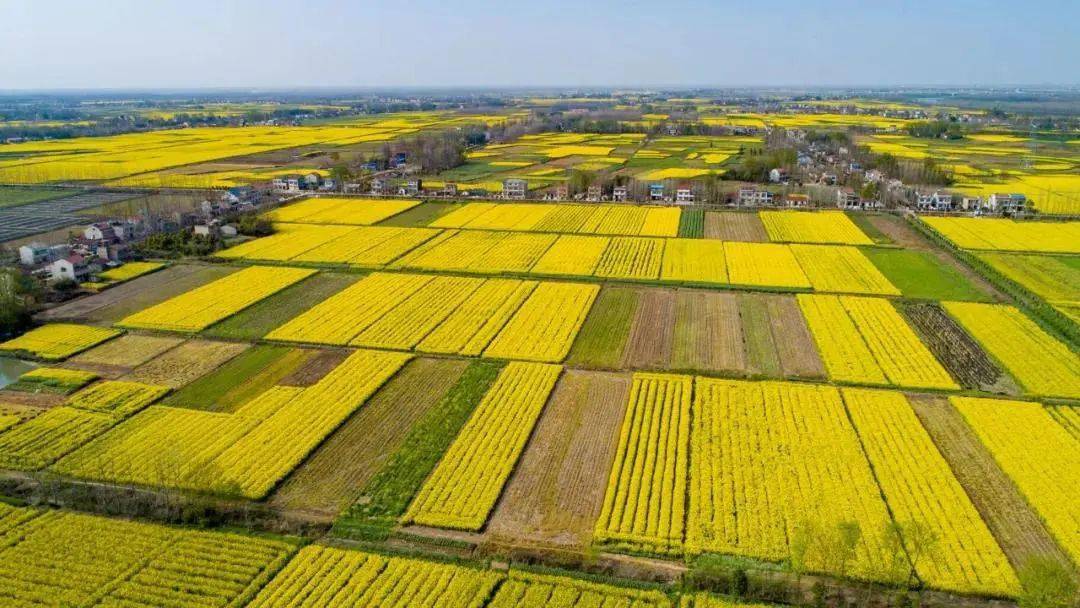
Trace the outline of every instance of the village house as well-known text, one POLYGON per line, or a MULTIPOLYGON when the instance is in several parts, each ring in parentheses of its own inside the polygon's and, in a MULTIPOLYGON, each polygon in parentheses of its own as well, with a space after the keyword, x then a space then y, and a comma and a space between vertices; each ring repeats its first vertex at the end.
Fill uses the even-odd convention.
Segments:
POLYGON ((773 168, 769 173, 769 181, 773 183, 787 183, 790 179, 787 169, 781 168, 773 168))
POLYGON ((597 202, 602 200, 602 189, 600 185, 592 185, 587 188, 586 200, 592 202, 597 202))
POLYGON ((767 206, 772 204, 774 199, 774 194, 767 190, 762 190, 755 188, 741 188, 738 192, 737 205, 746 207, 767 206))
POLYGON ((90 263, 86 257, 73 253, 65 257, 55 260, 48 266, 49 276, 52 281, 57 281, 68 279, 76 281, 81 283, 88 280, 91 274, 96 271, 96 267, 90 263))
POLYGON ((684 185, 676 189, 676 195, 675 199, 678 204, 691 204, 696 200, 692 188, 688 185, 684 185))
POLYGON ((625 202, 628 198, 628 190, 626 186, 615 186, 613 189, 612 200, 618 202, 625 202))
POLYGON ((1007 214, 1011 215, 1023 213, 1026 209, 1027 204, 1027 200, 1025 195, 1017 193, 1009 194, 1000 193, 990 194, 985 205, 986 209, 994 213, 1007 214))
POLYGON ((664 198, 665 189, 663 183, 654 183, 649 185, 649 196, 650 200, 655 201, 662 201, 664 198))
POLYGON ((526 198, 528 190, 527 181, 519 178, 510 178, 503 181, 503 187, 502 194, 504 199, 518 200, 522 200, 526 198))
POLYGON ((841 209, 859 209, 861 206, 860 196, 851 189, 841 189, 837 191, 837 207, 841 209))
POLYGON ((403 196, 418 196, 422 191, 422 180, 418 178, 406 180, 398 189, 398 195, 403 196))
POLYGON ((916 208, 921 211, 944 212, 952 210, 953 206, 953 195, 950 193, 936 191, 929 193, 917 193, 916 198, 916 208))
POLYGON ((446 182, 443 187, 441 191, 443 196, 452 197, 458 195, 458 186, 456 182, 446 182))
POLYGON ((982 211, 983 205, 982 198, 977 196, 965 196, 961 198, 960 207, 962 210, 977 213, 982 211))
POLYGON ((808 195, 799 193, 792 193, 785 196, 784 203, 786 207, 793 208, 806 208, 810 206, 810 198, 808 195))

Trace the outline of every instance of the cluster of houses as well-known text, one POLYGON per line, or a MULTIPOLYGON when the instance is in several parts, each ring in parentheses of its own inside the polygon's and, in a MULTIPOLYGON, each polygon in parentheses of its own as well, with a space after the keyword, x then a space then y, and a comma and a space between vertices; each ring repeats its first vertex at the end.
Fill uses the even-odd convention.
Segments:
POLYGON ((105 268, 117 266, 126 257, 131 244, 142 230, 138 222, 128 221, 97 222, 86 227, 83 232, 64 244, 48 245, 33 243, 19 247, 18 252, 20 264, 33 275, 49 281, 71 280, 85 282, 105 268))
POLYGON ((271 187, 275 192, 282 193, 321 192, 334 191, 337 187, 335 180, 325 177, 318 173, 312 172, 304 174, 288 174, 275 177, 271 182, 271 187))
POLYGON ((1015 193, 994 193, 984 199, 978 196, 961 196, 946 192, 938 191, 930 192, 916 192, 914 206, 918 211, 933 212, 941 212, 962 211, 979 215, 984 214, 1018 215, 1026 212, 1029 206, 1027 197, 1023 194, 1015 193))
POLYGON ((237 236, 237 229, 223 220, 226 215, 255 211, 260 193, 249 186, 240 186, 223 192, 214 200, 203 200, 196 211, 178 212, 166 217, 134 218, 96 222, 90 225, 64 243, 57 244, 32 243, 18 247, 19 262, 28 273, 43 280, 53 282, 67 279, 83 283, 103 270, 121 265, 129 256, 132 245, 152 233, 167 233, 190 228, 195 235, 229 237, 237 236))

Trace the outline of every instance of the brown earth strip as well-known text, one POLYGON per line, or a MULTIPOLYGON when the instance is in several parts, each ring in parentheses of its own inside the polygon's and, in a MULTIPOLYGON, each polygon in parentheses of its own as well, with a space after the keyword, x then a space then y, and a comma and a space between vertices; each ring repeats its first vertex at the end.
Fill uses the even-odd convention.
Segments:
POLYGON ((236 271, 235 267, 186 265, 181 264, 141 277, 94 295, 78 299, 39 314, 38 318, 45 321, 70 320, 97 323, 113 323, 137 311, 198 287, 236 271))
POLYGON ((65 368, 92 372, 105 379, 115 380, 130 372, 132 368, 112 365, 83 362, 74 360, 70 360, 60 365, 65 368))
POLYGON ((66 396, 52 393, 33 393, 9 390, 0 390, 0 404, 39 409, 46 409, 63 404, 66 400, 66 396))
POLYGON ((777 348, 782 372, 785 377, 817 378, 825 378, 825 369, 812 335, 794 296, 769 295, 765 297, 768 309, 773 341, 777 348))
POLYGON ((995 300, 1001 302, 1009 302, 1010 298, 1001 292, 982 276, 933 243, 913 228, 902 218, 890 215, 871 214, 866 216, 867 220, 896 244, 904 248, 930 252, 946 265, 957 270, 975 286, 995 300))
POLYGON ((934 355, 965 388, 972 388, 990 392, 1018 395, 1019 390, 1014 381, 998 367, 970 336, 937 304, 923 303, 901 306, 904 314, 934 355))
POLYGON ((302 387, 313 385, 335 368, 350 355, 352 351, 338 350, 320 350, 316 355, 295 371, 281 379, 278 383, 282 385, 302 387))
POLYGON ((704 234, 705 238, 729 241, 758 242, 768 242, 769 238, 762 222, 756 213, 724 212, 711 212, 705 212, 705 221, 704 234))
POLYGON ((632 324, 629 337, 623 355, 623 368, 667 369, 670 365, 674 332, 676 299, 674 290, 664 289, 648 289, 643 293, 632 324))
POLYGON ((740 320, 739 302, 737 294, 687 290, 679 290, 676 295, 676 318, 674 332, 671 365, 672 369, 744 372, 746 367, 742 325, 740 320))
POLYGON ((584 547, 588 544, 601 509, 630 385, 630 375, 568 369, 561 379, 536 428, 527 448, 494 513, 488 527, 491 536, 530 544, 584 547))
POLYGON ((380 469, 386 458, 393 454, 415 422, 440 400, 459 378, 469 363, 463 360, 419 358, 412 361, 371 398, 306 461, 294 472, 271 498, 270 503, 275 507, 321 515, 332 516, 352 504, 360 490, 380 469))
POLYGON ((744 293, 740 295, 740 313, 746 353, 746 370, 750 375, 774 378, 783 377, 779 351, 773 337, 772 320, 769 304, 769 300, 780 296, 744 293))
POLYGON ((1030 558, 1038 556, 1048 557, 1070 568, 1068 557, 1056 543, 1040 519, 964 420, 962 416, 945 398, 925 395, 909 395, 909 401, 919 418, 1014 567, 1020 569, 1030 558))
POLYGON ((211 371, 250 347, 248 343, 237 343, 192 339, 168 351, 162 355, 140 366, 121 379, 128 381, 167 386, 178 389, 199 377, 211 371))

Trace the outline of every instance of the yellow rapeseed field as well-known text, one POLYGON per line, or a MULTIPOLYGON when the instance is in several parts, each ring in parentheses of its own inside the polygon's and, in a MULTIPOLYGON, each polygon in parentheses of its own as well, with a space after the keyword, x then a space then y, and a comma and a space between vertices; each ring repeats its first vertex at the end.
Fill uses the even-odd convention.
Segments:
POLYGON ((213 282, 126 317, 117 324, 122 327, 156 329, 186 332, 196 332, 232 315, 269 296, 314 274, 316 270, 296 268, 252 266, 239 271, 213 282))
POLYGON ((599 261, 610 242, 611 237, 600 236, 561 235, 537 261, 530 270, 532 274, 545 275, 592 276, 599 261))
POLYGON ((893 516, 902 525, 920 525, 935 532, 937 539, 930 554, 922 556, 916 567, 919 576, 932 587, 958 592, 1007 596, 1016 595, 1020 589, 1017 577, 1000 547, 902 393, 889 391, 861 389, 842 389, 845 403, 893 516))
POLYGON ((323 197, 308 199, 279 208, 267 214, 267 219, 277 222, 289 222, 313 224, 371 225, 419 205, 421 201, 408 199, 398 200, 323 197))
POLYGON ((1064 344, 1048 334, 1016 307, 1004 305, 956 302, 944 302, 944 307, 960 324, 1032 394, 1073 398, 1080 398, 1080 357, 1064 344))
POLYGON ((660 274, 660 280, 682 283, 724 284, 728 282, 728 278, 724 242, 716 240, 696 239, 670 239, 666 243, 660 274))
POLYGON ((777 242, 833 244, 870 245, 874 243, 843 211, 766 211, 760 211, 759 216, 763 223, 771 241, 777 242))
POLYGON ((937 217, 922 217, 921 220, 943 235, 959 247, 964 249, 1042 252, 1080 253, 1080 222, 1054 222, 1020 221, 997 218, 937 217))
POLYGON ((815 291, 823 292, 869 294, 876 295, 900 295, 900 290, 892 284, 857 247, 793 244, 791 249, 815 291))
MULTIPOLYGON (((794 545, 803 534, 814 540, 831 536, 842 522, 856 522, 862 530, 847 575, 868 576, 874 564, 886 559, 881 534, 890 517, 853 428, 847 417, 839 390, 833 387, 780 382, 754 382, 699 378, 696 384, 692 443, 690 502, 686 544, 688 553, 715 551, 775 560, 791 559, 794 545)), ((801 558, 809 570, 833 572, 842 567, 839 558, 824 547, 808 546, 801 558)))
POLYGON ((411 608, 417 606, 446 607, 480 607, 505 575, 501 572, 423 560, 384 556, 311 544, 303 549, 257 595, 247 608, 283 608, 314 607, 342 608, 356 606, 387 608, 411 608))
POLYGON ((570 283, 544 282, 535 288, 528 298, 482 353, 485 357, 556 363, 562 361, 568 353, 600 289, 598 285, 570 283))
POLYGON ((61 360, 88 349, 120 334, 120 330, 63 323, 54 323, 37 328, 18 337, 0 344, 0 351, 15 353, 26 353, 34 357, 47 360, 61 360))
POLYGON ((1060 544, 1075 562, 1080 562, 1080 509, 1075 508, 1080 502, 1080 443, 1050 416, 1044 407, 1037 403, 967 397, 951 397, 952 404, 958 409, 1000 466, 1011 478, 1060 544))
POLYGON ((601 514, 596 524, 594 537, 599 542, 633 550, 678 554, 682 553, 687 475, 689 463, 689 445, 692 380, 690 376, 638 373, 634 376, 614 464, 609 479, 601 514))
POLYGON ((613 237, 601 256, 594 271, 595 276, 609 278, 655 280, 659 278, 661 264, 664 254, 665 240, 657 238, 613 237))
POLYGON ((775 287, 801 289, 809 289, 811 285, 789 246, 781 244, 738 242, 723 242, 729 280, 732 284, 756 287, 775 287))
POLYGON ((424 352, 478 356, 537 286, 538 282, 509 279, 488 279, 478 288, 437 327, 425 336, 415 349, 424 352))
POLYGON ((862 297, 798 294, 798 300, 830 376, 835 380, 867 384, 887 384, 917 388, 958 389, 957 385, 888 300, 862 297))

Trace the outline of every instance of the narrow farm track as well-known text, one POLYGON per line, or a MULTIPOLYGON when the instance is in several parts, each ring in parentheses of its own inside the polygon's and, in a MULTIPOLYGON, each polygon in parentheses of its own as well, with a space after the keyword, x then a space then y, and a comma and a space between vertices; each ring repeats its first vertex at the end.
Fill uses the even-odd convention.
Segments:
POLYGON ((630 375, 624 374, 568 370, 561 379, 534 432, 533 436, 490 521, 488 529, 492 537, 520 543, 586 547, 599 514, 630 385, 630 375))
POLYGON ((1069 558, 1053 539, 1045 526, 1012 482, 996 463, 987 448, 982 444, 957 410, 944 398, 913 394, 909 400, 916 413, 933 440, 1014 567, 1020 569, 1032 557, 1048 557, 1070 568, 1069 558))
POLYGON ((331 517, 352 503, 359 491, 378 471, 386 459, 400 443, 416 421, 437 403, 462 374, 468 364, 465 360, 423 358, 412 361, 341 427, 290 476, 269 500, 270 504, 278 508, 318 514, 331 517))

